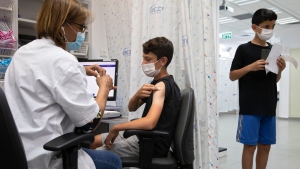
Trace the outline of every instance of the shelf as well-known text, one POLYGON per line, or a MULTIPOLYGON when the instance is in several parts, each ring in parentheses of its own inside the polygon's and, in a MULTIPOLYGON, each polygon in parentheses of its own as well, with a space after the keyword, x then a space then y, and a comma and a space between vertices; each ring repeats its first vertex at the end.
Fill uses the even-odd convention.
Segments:
POLYGON ((14 56, 12 55, 1 55, 0 53, 0 58, 10 58, 14 56))
POLYGON ((11 8, 7 7, 9 8, 0 6, 0 11, 8 12, 12 12, 12 8, 10 7, 11 8))
POLYGON ((1 87, 3 91, 4 89, 4 78, 0 78, 0 89, 1 87))
POLYGON ((6 49, 4 50, 13 50, 13 51, 18 49, 14 48, 10 48, 2 47, 0 45, 0 51, 2 48, 2 50, 6 49))
POLYGON ((16 45, 17 47, 17 45, 16 41, 15 44, 15 48, 0 47, 0 57, 5 58, 9 58, 15 53, 13 52, 17 50, 16 45))
POLYGON ((13 1, 11 0, 0 0, 3 2, 0 2, 0 11, 12 11, 12 7, 13 1))
MULTIPOLYGON (((1 1, 0 5, 1 7, 1 3, 6 1, 8 2, 13 1, 18 3, 14 3, 12 12, 13 14, 12 18, 13 18, 14 23, 13 21, 12 27, 16 29, 15 32, 16 32, 15 36, 17 36, 19 45, 22 45, 22 40, 24 40, 24 44, 29 39, 24 38, 20 37, 23 35, 32 36, 32 37, 36 37, 36 29, 37 19, 36 19, 39 11, 44 1, 45 0, 0 0, 1 1)), ((81 48, 78 50, 69 52, 72 54, 76 57, 79 58, 88 58, 89 56, 88 51, 91 49, 88 49, 89 45, 87 45, 83 44, 81 48)), ((90 9, 93 2, 92 0, 77 0, 80 2, 87 8, 90 9)), ((92 29, 86 31, 86 40, 89 41, 91 37, 91 35, 92 29)), ((11 55, 15 52, 13 51, 12 50, 11 54, 7 53, 2 53, 2 55, 11 55)), ((2 6, 7 7, 6 5, 2 5, 2 6)))
POLYGON ((83 54, 79 55, 73 54, 76 58, 83 59, 88 59, 88 56, 86 55, 81 55, 83 54))
POLYGON ((19 27, 24 28, 35 29, 36 22, 37 21, 28 19, 22 18, 18 18, 19 27))
POLYGON ((12 9, 7 8, 3 7, 0 6, 0 18, 6 17, 4 18, 10 18, 12 15, 12 9))
POLYGON ((12 5, 13 1, 4 1, 0 0, 3 2, 0 2, 0 17, 5 17, 3 16, 7 17, 11 17, 12 13, 12 5))
POLYGON ((69 52, 72 54, 76 56, 81 56, 86 57, 88 55, 83 53, 69 52))

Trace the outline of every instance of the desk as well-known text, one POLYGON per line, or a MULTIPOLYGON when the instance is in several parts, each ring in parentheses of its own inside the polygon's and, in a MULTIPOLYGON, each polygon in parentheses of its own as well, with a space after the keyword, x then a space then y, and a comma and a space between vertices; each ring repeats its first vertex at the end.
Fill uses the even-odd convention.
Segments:
POLYGON ((98 134, 105 133, 109 132, 112 127, 117 124, 126 122, 130 121, 128 120, 128 116, 124 116, 120 117, 111 119, 102 119, 102 121, 99 126, 94 132, 94 134, 98 134))
POLYGON ((130 121, 128 120, 128 116, 121 116, 121 117, 110 119, 102 119, 102 123, 107 123, 105 124, 109 125, 109 128, 108 128, 110 131, 112 127, 117 124, 126 122, 130 121))

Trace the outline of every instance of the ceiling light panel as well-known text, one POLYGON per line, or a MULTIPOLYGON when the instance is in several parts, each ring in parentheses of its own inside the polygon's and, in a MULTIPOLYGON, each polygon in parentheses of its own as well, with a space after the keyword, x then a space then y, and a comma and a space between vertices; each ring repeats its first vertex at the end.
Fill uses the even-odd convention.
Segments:
POLYGON ((288 17, 286 18, 278 19, 276 22, 279 24, 283 25, 284 24, 288 24, 292 23, 299 22, 299 20, 293 17, 288 17))
POLYGON ((219 22, 220 24, 224 24, 234 22, 236 21, 236 19, 225 17, 221 17, 223 18, 219 18, 219 22))
POLYGON ((272 8, 266 8, 273 11, 277 14, 284 12, 279 9, 275 7, 270 7, 272 8))
POLYGON ((255 3, 260 1, 262 0, 229 0, 229 2, 231 2, 237 5, 241 6, 250 4, 255 3))

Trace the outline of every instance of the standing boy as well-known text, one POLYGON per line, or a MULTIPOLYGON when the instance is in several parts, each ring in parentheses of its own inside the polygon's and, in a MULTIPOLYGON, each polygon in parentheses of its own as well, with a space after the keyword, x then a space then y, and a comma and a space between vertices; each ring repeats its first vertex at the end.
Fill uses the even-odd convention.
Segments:
POLYGON ((271 10, 265 9, 259 9, 254 14, 252 18, 252 28, 255 33, 253 40, 238 47, 231 66, 230 80, 239 80, 239 103, 240 107, 238 127, 236 136, 237 142, 244 144, 242 158, 242 169, 252 169, 253 163, 253 156, 257 147, 256 164, 256 169, 265 169, 267 164, 269 152, 272 144, 276 144, 276 115, 277 93, 277 87, 276 83, 281 79, 281 73, 285 67, 285 61, 281 58, 278 59, 277 63, 279 70, 278 74, 271 72, 266 74, 265 69, 265 65, 268 64, 262 57, 262 53, 264 53, 272 48, 271 44, 265 41, 272 37, 274 33, 275 22, 277 19, 276 13, 271 10))
POLYGON ((94 149, 98 147, 102 147, 99 149, 109 150, 115 153, 121 157, 139 156, 139 151, 138 139, 135 135, 126 139, 123 137, 123 132, 119 132, 130 129, 152 130, 152 129, 170 132, 169 137, 162 137, 158 136, 155 139, 153 157, 163 157, 167 156, 172 140, 176 124, 180 106, 180 99, 181 97, 180 90, 173 78, 173 76, 168 74, 167 67, 171 61, 173 56, 173 45, 171 41, 164 37, 157 37, 152 39, 151 39, 143 44, 143 59, 141 67, 144 73, 148 76, 154 78, 151 84, 144 84, 129 101, 128 107, 129 111, 135 111, 142 105, 146 103, 143 113, 142 118, 132 121, 115 125, 110 131, 111 132, 95 136, 95 141, 91 144, 91 148, 94 149))

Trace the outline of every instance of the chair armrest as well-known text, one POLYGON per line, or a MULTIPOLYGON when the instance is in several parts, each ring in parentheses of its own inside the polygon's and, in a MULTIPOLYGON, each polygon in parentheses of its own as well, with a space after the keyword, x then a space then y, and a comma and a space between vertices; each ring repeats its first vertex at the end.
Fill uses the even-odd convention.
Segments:
POLYGON ((80 134, 72 132, 71 132, 58 137, 46 143, 43 147, 45 150, 54 151, 59 151, 67 149, 78 145, 83 142, 93 142, 94 140, 94 135, 91 133, 80 134))
POLYGON ((147 137, 158 136, 162 136, 164 137, 169 135, 169 133, 164 131, 147 130, 146 130, 125 130, 123 136, 125 138, 127 138, 134 135, 145 137, 145 136, 147 137))
POLYGON ((165 137, 169 135, 169 133, 164 131, 146 130, 125 130, 122 137, 127 138, 134 135, 135 135, 138 137, 139 141, 139 160, 138 164, 139 168, 147 168, 151 165, 152 161, 154 146, 154 141, 155 137, 160 136, 165 137))

